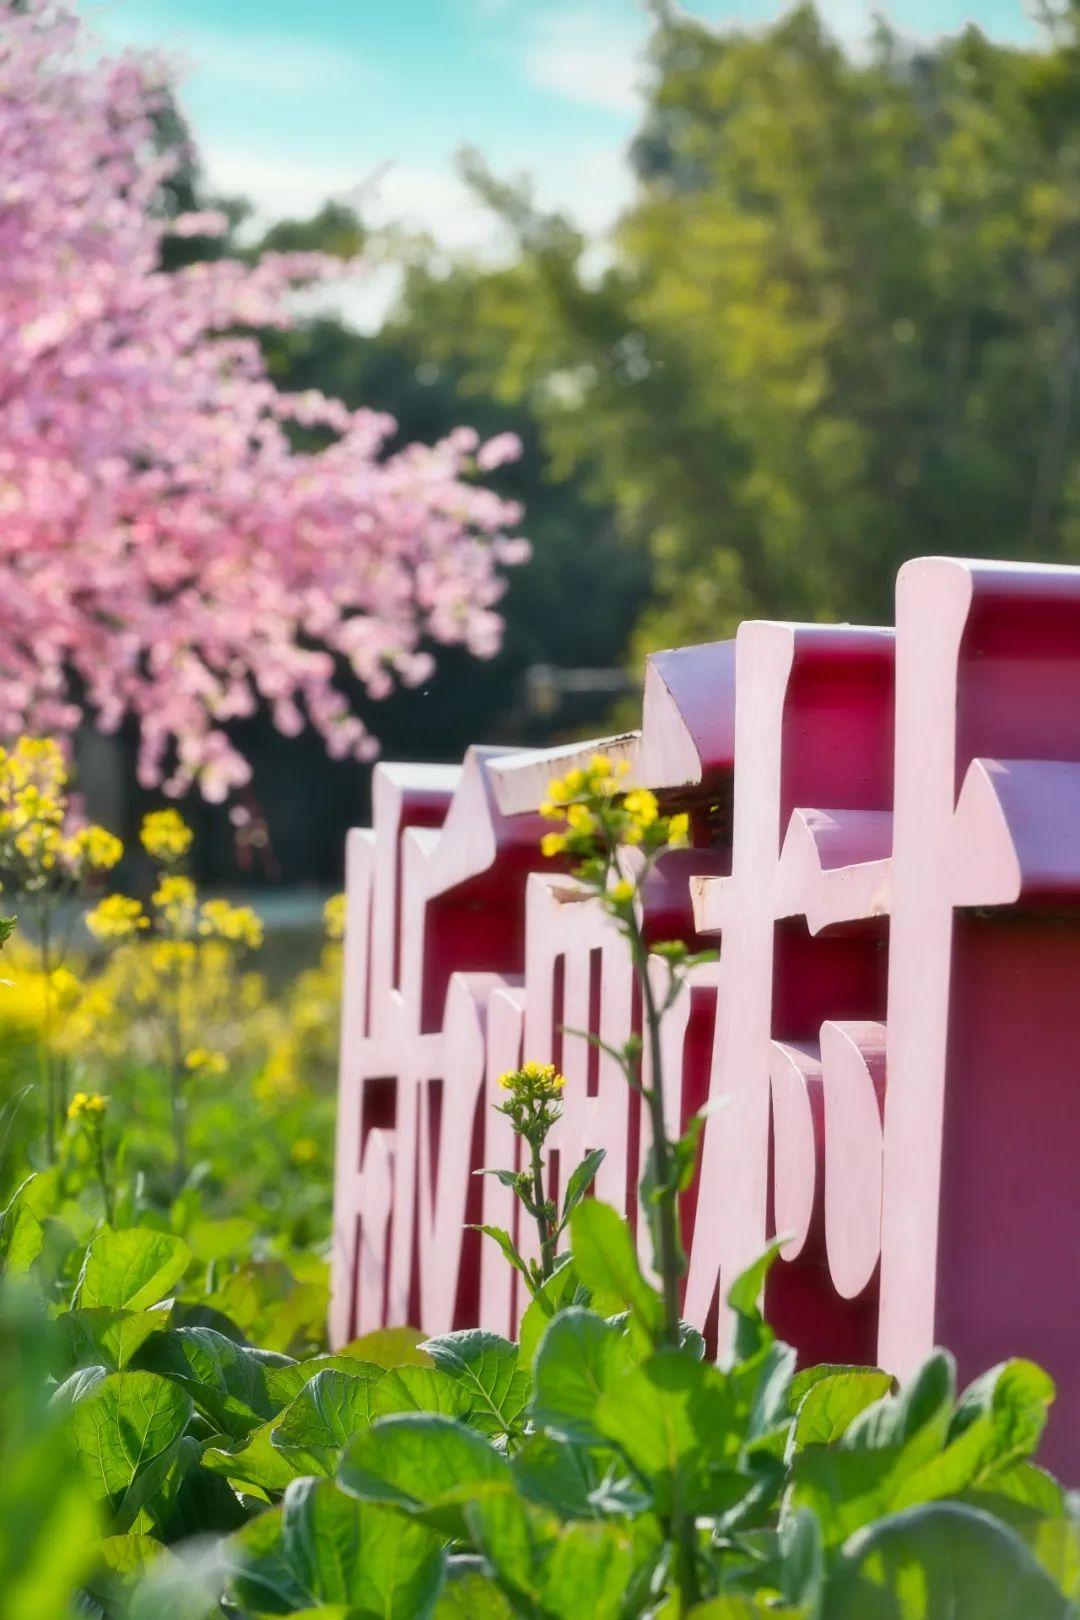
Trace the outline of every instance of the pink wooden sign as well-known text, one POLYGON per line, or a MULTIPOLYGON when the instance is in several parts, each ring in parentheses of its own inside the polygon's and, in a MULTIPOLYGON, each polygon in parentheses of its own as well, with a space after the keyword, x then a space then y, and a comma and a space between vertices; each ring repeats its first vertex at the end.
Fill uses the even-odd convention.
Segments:
POLYGON ((641 732, 550 754, 472 749, 461 768, 380 765, 375 774, 373 830, 351 833, 335 1211, 332 1334, 336 1343, 385 1323, 413 1321, 432 1333, 478 1322, 510 1334, 526 1304, 519 1278, 467 1222, 516 1227, 512 1193, 476 1168, 514 1163, 509 1123, 491 1108, 498 1074, 526 1057, 558 1063, 568 1078, 554 1174, 597 1146, 608 1150, 596 1188, 637 1226, 636 1188, 648 1127, 614 1063, 563 1025, 622 1042, 636 1017, 629 960, 598 906, 566 903, 567 877, 539 855, 539 807, 549 777, 598 750, 631 763, 628 780, 691 812, 694 847, 667 855, 644 899, 648 937, 719 946, 719 961, 697 969, 665 1025, 672 1128, 710 1099, 699 1177, 683 1207, 691 1255, 683 1313, 722 1347, 725 1285, 778 1232, 787 1238, 765 1300, 773 1324, 807 1360, 876 1361, 904 1377, 937 1341, 949 1345, 967 1376, 1015 1353, 1042 1361, 1060 1383, 1047 1457, 1063 1471, 1080 1465, 1078 1054, 1080 1031, 1080 570, 925 558, 905 565, 897 582, 897 630, 747 622, 733 641, 656 654, 646 669, 641 732))

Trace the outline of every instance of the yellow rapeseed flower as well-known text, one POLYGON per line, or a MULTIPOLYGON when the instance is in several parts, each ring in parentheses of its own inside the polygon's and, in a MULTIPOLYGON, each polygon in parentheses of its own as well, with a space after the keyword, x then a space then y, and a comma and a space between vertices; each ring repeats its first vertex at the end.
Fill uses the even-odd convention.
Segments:
POLYGON ((611 900, 617 904, 627 904, 633 901, 636 891, 635 886, 631 881, 624 879, 617 882, 609 891, 611 900))
POLYGON ((85 919, 87 928, 95 938, 104 941, 112 941, 125 939, 148 927, 149 923, 139 900, 115 893, 104 898, 87 915, 85 919))
POLYGON ((672 845, 682 845, 688 843, 689 837, 689 815, 685 813, 679 813, 670 817, 668 821, 668 842, 672 845))
POLYGON ((564 834, 552 832, 543 835, 540 845, 541 853, 547 858, 552 858, 562 853, 566 846, 566 839, 564 834))
POLYGON ((342 939, 345 931, 346 911, 346 896, 341 893, 333 896, 326 901, 323 910, 324 927, 329 938, 335 940, 342 939))
POLYGON ((120 839, 99 825, 90 825, 80 829, 65 841, 64 852, 69 864, 78 868, 84 867, 88 870, 99 871, 109 870, 116 866, 123 855, 123 845, 120 839))
POLYGON ((575 832, 591 832, 595 830, 596 824, 595 818, 586 805, 577 803, 569 806, 566 812, 567 825, 575 832))
POLYGON ((185 1057, 185 1066, 189 1071, 203 1075, 220 1076, 227 1072, 228 1064, 226 1056, 221 1052, 199 1047, 188 1052, 185 1057))
POLYGON ((312 1137, 302 1137, 294 1141, 290 1150, 290 1157, 295 1165, 304 1166, 312 1164, 318 1157, 319 1150, 317 1142, 312 1137))
POLYGON ((107 1099, 99 1093, 89 1093, 81 1091, 74 1093, 67 1110, 68 1120, 77 1121, 85 1119, 100 1120, 107 1110, 107 1099))
POLYGON ((253 908, 246 906, 232 906, 227 900, 213 899, 203 903, 200 914, 199 931, 202 935, 220 938, 255 949, 261 946, 263 939, 263 923, 253 908))
POLYGON ((659 812, 656 796, 649 789, 634 789, 625 796, 623 806, 628 815, 643 828, 650 826, 657 820, 659 812))
POLYGON ((182 858, 190 849, 194 836, 193 832, 175 809, 168 809, 149 813, 144 817, 140 833, 140 840, 145 850, 152 858, 166 863, 182 858))

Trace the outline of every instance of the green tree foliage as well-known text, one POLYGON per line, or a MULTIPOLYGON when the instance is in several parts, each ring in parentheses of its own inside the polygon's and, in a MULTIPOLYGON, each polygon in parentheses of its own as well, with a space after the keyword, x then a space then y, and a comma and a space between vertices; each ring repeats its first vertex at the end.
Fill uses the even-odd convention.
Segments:
POLYGON ((656 593, 639 626, 639 648, 726 634, 743 615, 891 618, 891 579, 906 556, 940 552, 1054 560, 1080 556, 1080 343, 1077 247, 1080 231, 1080 54, 1073 10, 1047 21, 1045 49, 997 46, 973 29, 932 49, 909 50, 882 25, 868 53, 854 61, 829 36, 811 7, 796 8, 767 30, 716 33, 681 13, 661 14, 653 36, 651 92, 632 156, 638 187, 599 274, 581 236, 468 159, 471 180, 516 234, 517 257, 496 271, 458 262, 447 272, 418 259, 408 276, 395 330, 423 336, 429 352, 453 358, 462 385, 533 411, 555 476, 576 475, 597 501, 613 506, 623 537, 651 557, 656 593))

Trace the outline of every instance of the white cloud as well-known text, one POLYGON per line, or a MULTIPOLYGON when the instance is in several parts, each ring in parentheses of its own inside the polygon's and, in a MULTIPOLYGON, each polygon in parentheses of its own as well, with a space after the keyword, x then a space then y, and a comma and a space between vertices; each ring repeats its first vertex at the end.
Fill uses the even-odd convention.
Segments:
POLYGON ((523 61, 526 76, 534 85, 569 100, 621 113, 634 112, 640 104, 641 50, 648 31, 643 17, 629 12, 618 18, 577 6, 551 10, 546 16, 532 24, 527 37, 523 61))

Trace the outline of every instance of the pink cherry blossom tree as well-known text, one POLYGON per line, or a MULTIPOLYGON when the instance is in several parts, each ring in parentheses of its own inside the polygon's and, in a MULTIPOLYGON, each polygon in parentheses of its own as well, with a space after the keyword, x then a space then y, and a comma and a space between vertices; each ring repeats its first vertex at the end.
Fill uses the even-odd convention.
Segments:
POLYGON ((368 757, 375 746, 335 679, 348 665, 373 697, 428 675, 430 643, 461 643, 482 657, 499 644, 500 566, 524 559, 528 547, 509 535, 520 514, 476 480, 518 448, 509 434, 483 445, 465 428, 438 444, 385 453, 392 419, 311 393, 283 394, 269 379, 252 329, 289 323, 291 291, 342 269, 319 255, 269 255, 254 267, 225 258, 164 274, 159 267, 165 234, 224 230, 225 220, 204 215, 165 218, 160 191, 176 159, 155 149, 154 120, 165 95, 163 72, 143 59, 98 59, 83 26, 63 0, 0 0, 0 732, 71 730, 86 713, 106 731, 133 715, 139 727, 139 779, 178 794, 195 784, 207 798, 222 799, 249 774, 224 728, 264 703, 285 735, 315 725, 333 756, 368 757), (327 449, 298 452, 289 425, 330 430, 327 449))

